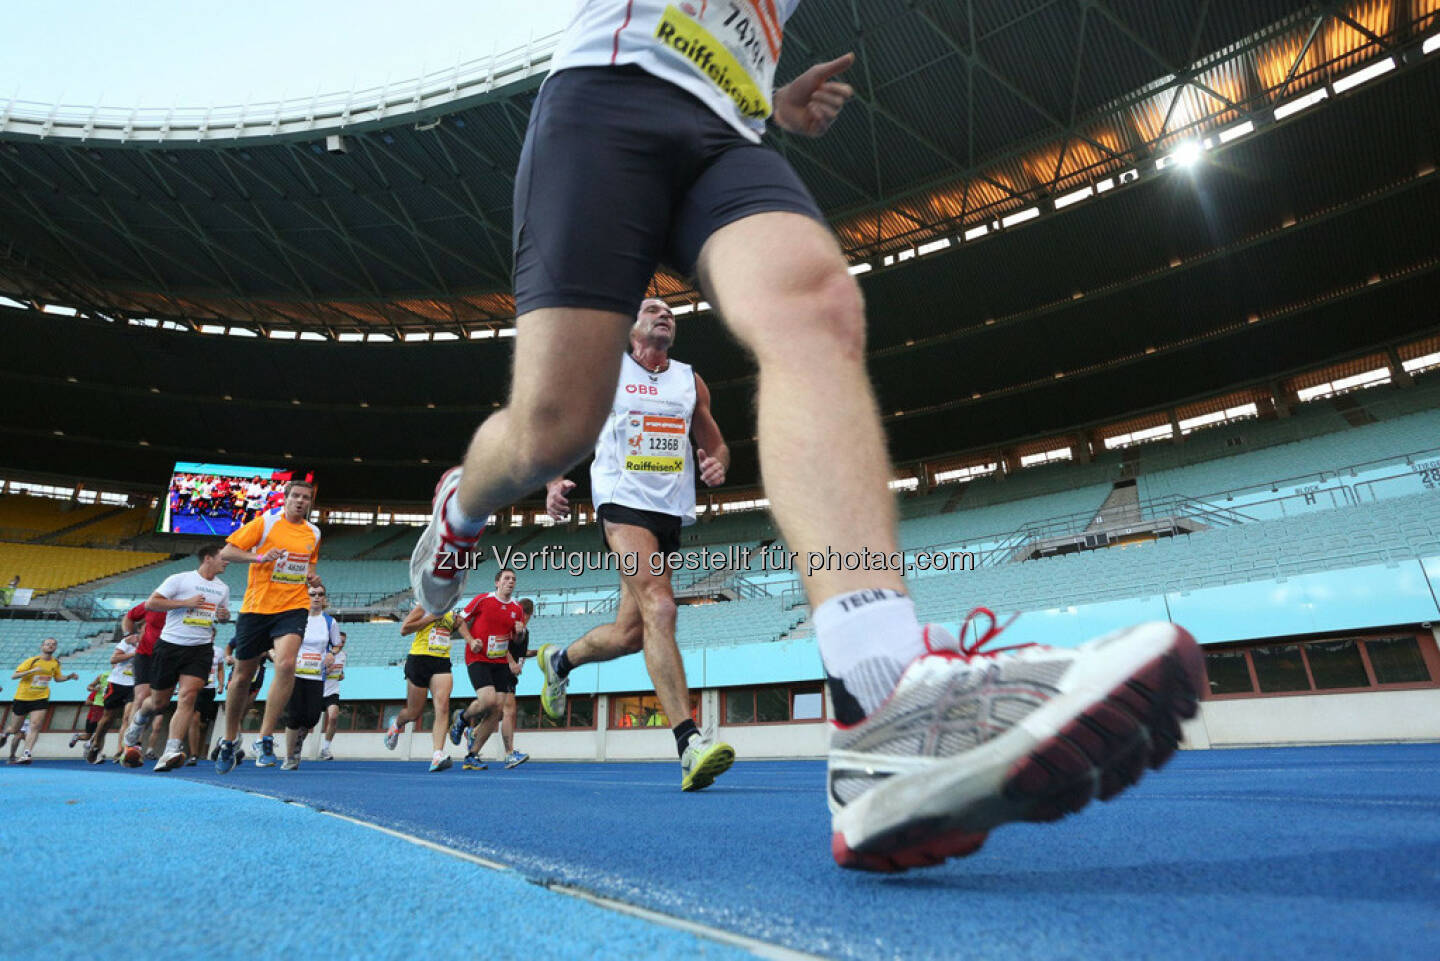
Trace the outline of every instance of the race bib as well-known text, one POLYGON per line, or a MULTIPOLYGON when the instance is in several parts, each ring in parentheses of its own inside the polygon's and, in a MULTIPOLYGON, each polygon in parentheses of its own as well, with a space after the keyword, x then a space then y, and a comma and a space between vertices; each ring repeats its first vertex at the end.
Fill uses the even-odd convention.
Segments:
POLYGON ((684 11, 673 5, 667 6, 658 23, 655 35, 657 41, 677 54, 699 75, 730 99, 744 116, 753 120, 765 120, 773 110, 768 100, 781 50, 783 29, 773 0, 728 0, 724 2, 701 3, 697 13, 693 1, 682 4, 684 11))
POLYGON ((48 689, 52 679, 50 675, 32 675, 30 679, 30 684, 32 688, 48 689))
POLYGON ((213 602, 205 601, 196 608, 187 610, 182 619, 182 623, 188 626, 211 627, 215 621, 217 606, 213 602))
POLYGON ((625 470, 652 473, 678 473, 683 472, 688 445, 685 418, 650 414, 632 411, 627 418, 627 443, 625 463, 625 470))
POLYGON ((127 677, 133 677, 133 668, 130 666, 126 666, 120 672, 122 676, 127 677))
POLYGON ((493 659, 502 658, 506 656, 508 650, 509 640, 508 636, 492 635, 487 638, 486 656, 493 659))
POLYGON ((323 653, 302 651, 297 655, 296 673, 311 676, 320 676, 322 669, 323 653))
POLYGON ((427 642, 427 649, 431 655, 449 657, 451 648, 452 636, 450 629, 441 626, 437 621, 432 627, 427 642))
POLYGON ((310 554, 306 553, 287 552, 285 556, 275 562, 271 575, 272 582, 292 585, 305 583, 307 579, 310 554))

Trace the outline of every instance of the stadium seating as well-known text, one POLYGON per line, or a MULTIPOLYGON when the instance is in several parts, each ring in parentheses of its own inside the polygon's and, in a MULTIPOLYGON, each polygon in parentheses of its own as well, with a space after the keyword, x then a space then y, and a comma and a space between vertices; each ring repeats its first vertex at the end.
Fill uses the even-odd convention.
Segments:
POLYGON ((81 505, 74 502, 21 494, 0 495, 0 538, 7 540, 26 541, 102 515, 114 509, 104 505, 81 505))
POLYGON ((39 594, 77 585, 164 560, 166 555, 156 553, 25 544, 0 543, 0 578, 7 582, 15 573, 20 575, 22 587, 32 588, 39 594))
POLYGON ((150 530, 150 511, 148 507, 119 508, 105 506, 94 520, 48 539, 48 543, 64 546, 114 547, 131 538, 150 530))

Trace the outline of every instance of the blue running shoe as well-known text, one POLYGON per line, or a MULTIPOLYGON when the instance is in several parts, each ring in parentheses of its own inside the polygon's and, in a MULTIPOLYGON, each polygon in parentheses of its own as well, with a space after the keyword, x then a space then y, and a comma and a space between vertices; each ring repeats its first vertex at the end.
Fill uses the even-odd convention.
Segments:
POLYGON ((464 717, 464 708, 459 708, 454 711, 452 717, 452 724, 449 731, 449 736, 451 743, 458 746, 466 729, 464 717))
POLYGON ((217 774, 225 774, 233 770, 237 763, 235 745, 234 741, 222 739, 219 743, 215 761, 215 769, 217 774))
POLYGON ((387 750, 393 751, 397 748, 399 738, 401 734, 401 730, 398 724, 398 714, 390 719, 389 725, 384 738, 384 745, 387 750))
POLYGON ((475 740, 476 738, 476 729, 473 725, 465 729, 465 737, 467 744, 467 755, 474 755, 477 753, 475 740))
POLYGON ((529 755, 514 749, 505 757, 505 769, 511 769, 523 763, 529 759, 529 755))
POLYGON ((272 767, 277 765, 278 760, 274 752, 274 744, 273 737, 267 736, 257 741, 257 754, 255 761, 256 767, 272 767))

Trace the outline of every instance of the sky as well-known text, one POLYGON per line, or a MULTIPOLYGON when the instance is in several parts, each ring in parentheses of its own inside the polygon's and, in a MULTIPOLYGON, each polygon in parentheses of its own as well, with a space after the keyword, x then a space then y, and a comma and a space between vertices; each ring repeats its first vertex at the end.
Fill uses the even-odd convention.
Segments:
POLYGON ((426 73, 524 46, 529 40, 563 28, 576 0, 247 0, 222 4, 203 0, 62 0, 5 4, 5 55, 0 60, 0 106, 9 100, 107 107, 201 107, 239 105, 314 96, 407 81, 426 73))

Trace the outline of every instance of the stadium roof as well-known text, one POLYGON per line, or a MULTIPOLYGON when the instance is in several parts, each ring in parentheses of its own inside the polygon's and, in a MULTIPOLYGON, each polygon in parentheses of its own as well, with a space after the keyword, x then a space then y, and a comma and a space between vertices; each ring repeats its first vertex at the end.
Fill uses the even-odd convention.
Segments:
MULTIPOLYGON (((855 77, 867 99, 831 137, 800 144, 778 137, 846 240, 870 305, 870 361, 894 455, 901 462, 1062 431, 1255 383, 1437 330, 1440 130, 1432 109, 1440 101, 1439 2, 1350 4, 985 2, 975 2, 976 51, 940 48, 968 4, 864 3, 858 19, 822 25, 805 4, 786 38, 793 65, 859 45, 872 75, 855 77), (1038 99, 1048 83, 1085 123, 1049 127, 1019 107, 1007 114, 1017 133, 995 142, 992 103, 1005 102, 992 69, 1038 99), (1246 93, 1244 110, 1219 106, 1208 120, 1184 107, 1226 69, 1246 93), (1125 135, 1123 156, 1072 167, 1105 122, 1125 135), (964 83, 966 95, 910 104, 901 94, 913 78, 964 83), (976 142, 976 160, 945 167, 922 141, 943 136, 976 142), (983 185, 1003 170, 1019 196, 986 200, 983 185), (908 117, 915 136, 885 121, 884 111, 908 117), (933 198, 957 188, 963 202, 952 210, 933 198), (1052 144, 1053 167, 1033 163, 1052 144), (1009 60, 998 51, 1030 36, 1009 60), (1138 119, 1164 106, 1153 128, 1138 119)), ((425 489, 507 390, 509 178, 541 61, 528 78, 490 92, 457 91, 451 103, 347 126, 348 154, 325 153, 323 127, 239 143, 169 141, 156 129, 125 144, 20 134, 7 122, 0 145, 0 289, 17 302, 74 305, 89 319, 6 310, 7 351, 0 363, 0 425, 9 466, 153 483, 176 458, 278 463, 289 452, 322 469, 328 495, 379 499, 425 489), (330 344, 365 337, 452 343, 330 344)), ((754 481, 752 365, 706 310, 680 316, 679 356, 701 358, 718 417, 737 452, 732 482, 754 481)), ((676 303, 696 297, 676 278, 659 278, 676 303)))

